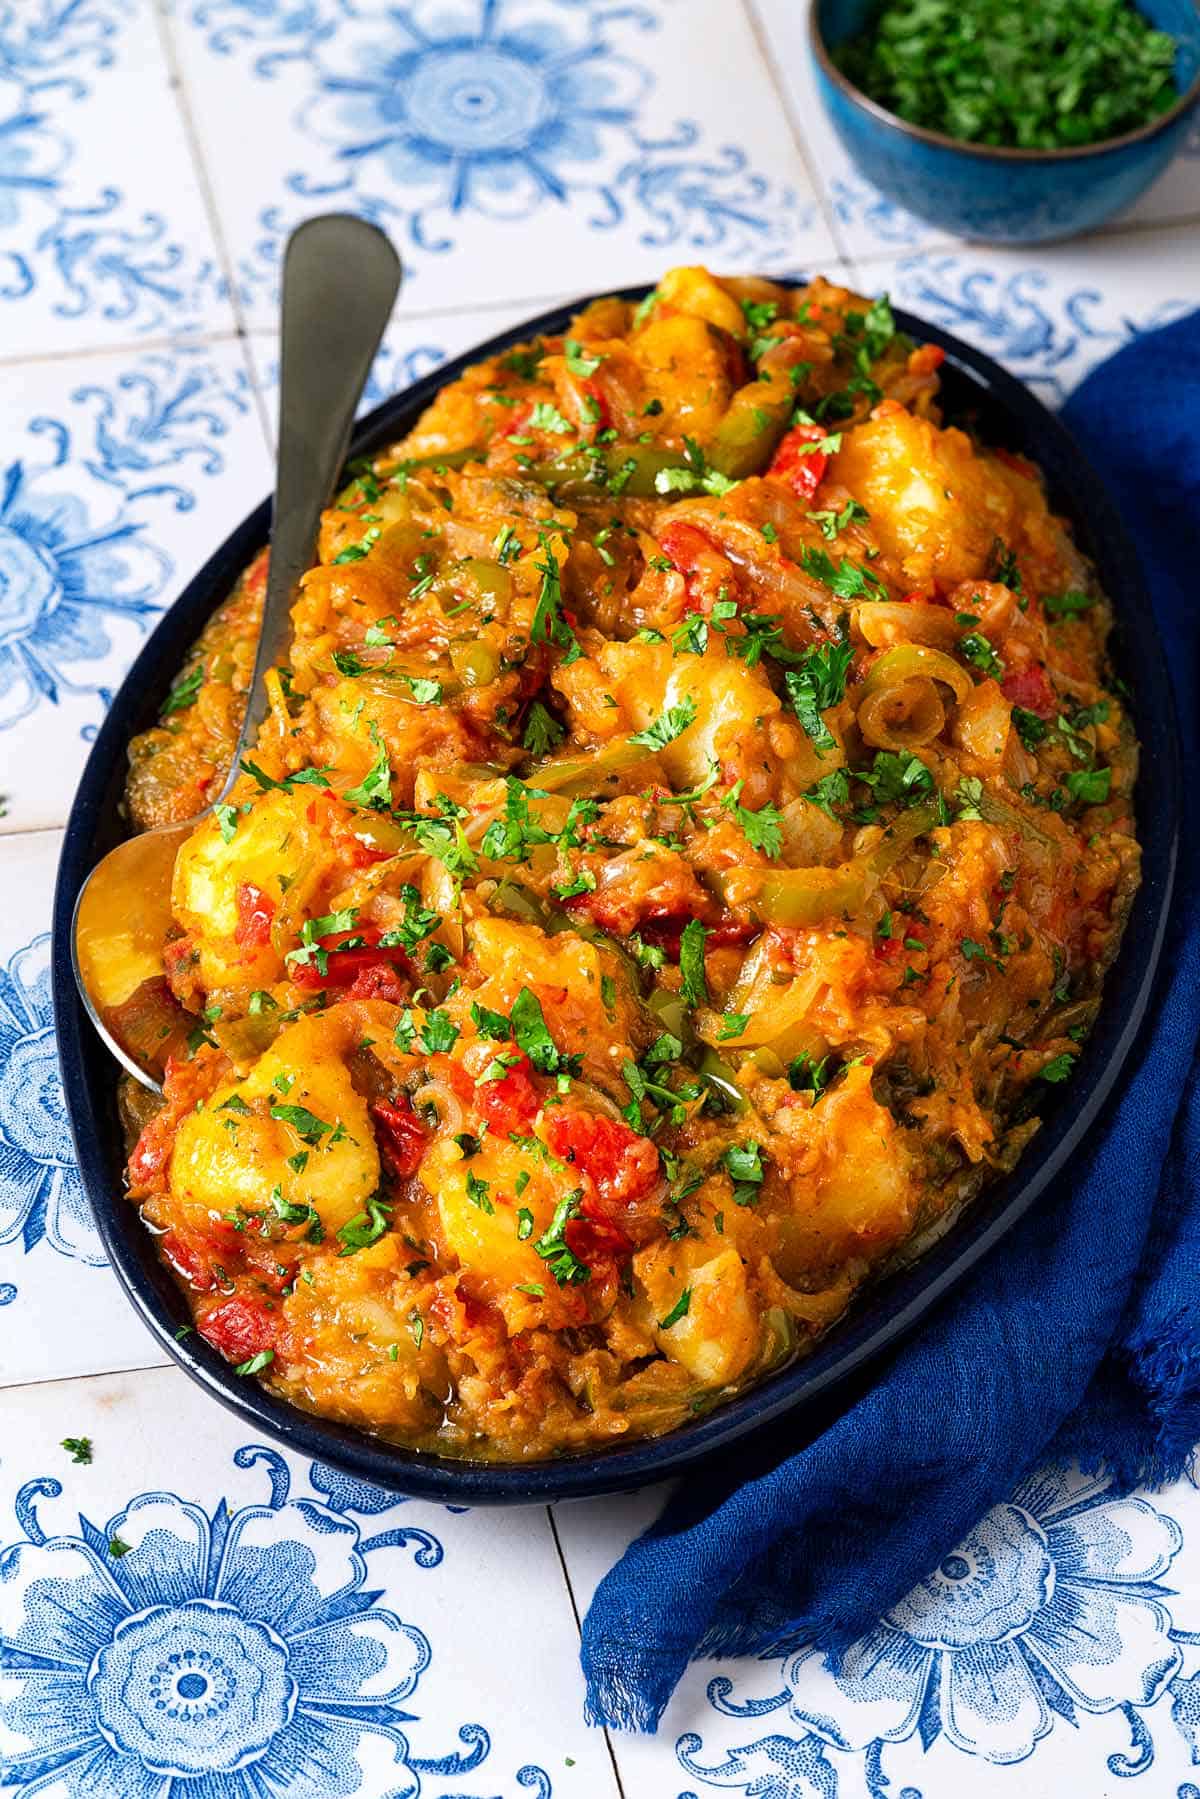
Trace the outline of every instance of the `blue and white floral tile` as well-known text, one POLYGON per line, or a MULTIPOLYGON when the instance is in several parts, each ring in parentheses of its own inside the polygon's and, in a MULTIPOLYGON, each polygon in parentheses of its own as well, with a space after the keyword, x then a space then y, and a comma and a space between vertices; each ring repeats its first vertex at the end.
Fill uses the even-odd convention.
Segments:
POLYGON ((0 1042, 0 1386, 160 1363, 165 1359, 134 1314, 105 1260, 75 1165, 58 1070, 51 1006, 48 925, 60 843, 57 831, 0 837, 0 1042))
MULTIPOLYGON (((1102 1479, 1049 1469, 1021 1485, 845 1655, 835 1673, 814 1649, 779 1658, 699 1664, 686 1674, 655 1739, 614 1737, 619 1770, 629 1793, 729 1792, 769 1799, 1050 1799, 1102 1799, 1128 1790, 1149 1799, 1198 1799, 1200 1782, 1200 1495, 1188 1479, 1161 1493, 1114 1499, 1102 1479)), ((560 1540, 581 1611, 599 1575, 654 1513, 645 1495, 614 1504, 555 1508, 560 1540)))
POLYGON ((0 352, 5 358, 110 345, 198 329, 229 330, 233 317, 152 0, 7 0, 0 8, 0 352))
POLYGON ((172 1369, 0 1394, 0 1785, 22 1799, 454 1799, 617 1799, 605 1738, 584 1728, 574 1619, 545 1509, 472 1513, 400 1500, 264 1445, 172 1369), (62 1439, 89 1439, 91 1462, 76 1464, 62 1439))
MULTIPOLYGON (((574 291, 528 305, 509 302, 468 311, 438 314, 415 319, 398 316, 392 320, 372 368, 359 409, 361 414, 373 409, 436 370, 441 364, 499 333, 518 325, 533 313, 545 310, 559 299, 575 298, 574 291)), ((270 431, 274 435, 278 390, 278 331, 253 330, 247 339, 255 381, 264 399, 270 431)))
POLYGON ((0 832, 64 824, 80 771, 111 694, 161 612, 230 530, 270 487, 270 459, 241 344, 230 340, 196 348, 127 353, 0 366, 0 790, 7 805, 0 832))
MULTIPOLYGON (((833 217, 834 230, 843 249, 852 256, 893 253, 957 241, 943 228, 918 218, 879 191, 859 173, 831 125, 819 97, 808 40, 808 7, 793 0, 749 0, 758 13, 806 147, 807 158, 833 217)), ((1119 229, 1130 223, 1159 224, 1200 216, 1200 135, 1196 133, 1188 147, 1131 210, 1107 229, 1119 229)))
POLYGON ((738 0, 448 0, 303 0, 174 0, 170 22, 247 319, 253 325, 272 325, 280 248, 290 226, 309 213, 349 207, 390 231, 409 266, 402 309, 430 311, 614 285, 653 275, 670 263, 709 259, 725 268, 792 267, 828 258, 833 248, 775 88, 738 0))
POLYGON ((975 344, 1021 378, 1049 405, 1058 405, 1091 368, 1136 336, 1194 308, 1200 295, 1200 230, 1176 226, 1168 231, 1132 233, 1122 239, 1101 235, 1049 249, 1002 250, 967 247, 929 249, 890 259, 859 259, 851 276, 866 293, 889 291, 895 303, 975 344))

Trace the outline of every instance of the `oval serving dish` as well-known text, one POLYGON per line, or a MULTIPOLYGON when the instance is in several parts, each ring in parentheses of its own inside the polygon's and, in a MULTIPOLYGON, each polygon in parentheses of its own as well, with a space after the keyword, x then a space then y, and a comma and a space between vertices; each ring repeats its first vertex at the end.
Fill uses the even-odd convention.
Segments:
MULTIPOLYGON (((899 310, 898 328, 947 352, 941 372, 944 417, 977 425, 988 441, 1032 458, 1043 468, 1054 507, 1068 517, 1114 608, 1113 661, 1133 692, 1129 703, 1141 747, 1143 775, 1135 795, 1143 874, 1120 952, 1106 979, 1100 1013, 1071 1079, 1045 1106, 1044 1123, 1013 1174, 990 1186, 921 1252, 867 1288, 813 1351, 696 1421, 665 1435, 594 1453, 533 1464, 474 1463, 416 1452, 295 1408, 234 1371, 198 1334, 175 1336, 189 1321, 186 1303, 123 1188, 125 1152, 117 1112, 117 1068, 87 1022, 72 977, 70 934, 75 897, 89 870, 126 831, 120 812, 129 739, 152 723, 189 647, 269 535, 270 502, 261 504, 212 556, 153 632, 116 696, 86 765, 65 834, 53 920, 53 969, 57 1036, 67 1108, 82 1176, 105 1248, 133 1305, 169 1356, 219 1401, 293 1450, 395 1493, 470 1504, 540 1502, 634 1488, 710 1462, 738 1438, 823 1400, 906 1332, 1009 1231, 1085 1143, 1114 1091, 1150 1001, 1170 901, 1179 825, 1179 761, 1169 678, 1136 558, 1101 484, 1067 430, 1020 383, 979 351, 899 310)), ((378 452, 404 435, 440 389, 471 364, 533 336, 561 332, 584 300, 552 310, 475 347, 370 414, 356 433, 352 453, 378 452)), ((645 287, 621 296, 640 300, 645 287)))

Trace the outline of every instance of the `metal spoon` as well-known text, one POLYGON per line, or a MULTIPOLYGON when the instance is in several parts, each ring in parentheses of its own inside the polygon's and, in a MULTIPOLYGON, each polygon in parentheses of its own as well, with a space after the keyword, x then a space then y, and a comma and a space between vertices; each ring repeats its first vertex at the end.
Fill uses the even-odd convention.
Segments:
POLYGON ((84 1005, 106 1045, 129 1072, 149 1088, 160 1089, 169 1039, 148 1050, 120 1037, 116 1012, 147 982, 164 982, 163 948, 171 921, 171 884, 176 855, 183 841, 226 795, 236 779, 242 753, 254 741, 269 708, 264 675, 285 658, 290 636, 290 610, 298 580, 312 563, 321 512, 328 503, 346 456, 354 414, 400 286, 402 265, 384 233, 351 214, 330 214, 304 222, 290 237, 284 259, 278 450, 269 568, 257 651, 243 720, 226 782, 209 807, 192 819, 147 831, 118 845, 93 869, 76 902, 72 938, 74 974, 84 1005))

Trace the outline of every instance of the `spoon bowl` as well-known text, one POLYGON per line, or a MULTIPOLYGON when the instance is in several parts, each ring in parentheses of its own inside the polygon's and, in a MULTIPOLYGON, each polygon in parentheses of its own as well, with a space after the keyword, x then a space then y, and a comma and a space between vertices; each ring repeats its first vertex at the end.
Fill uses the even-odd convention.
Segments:
POLYGON ((72 970, 87 1014, 112 1054, 141 1084, 160 1091, 167 1060, 184 1049, 198 1023, 173 1000, 164 964, 164 950, 174 926, 170 888, 180 845, 223 800, 239 776, 242 751, 253 743, 269 708, 265 675, 287 655, 292 601, 298 582, 313 560, 321 513, 328 503, 345 459, 355 412, 401 285, 401 261, 384 232, 351 214, 329 214, 309 220, 290 235, 284 259, 278 452, 268 575, 253 673, 237 741, 223 786, 207 809, 187 820, 158 827, 121 842, 93 869, 78 896, 72 923, 72 970))

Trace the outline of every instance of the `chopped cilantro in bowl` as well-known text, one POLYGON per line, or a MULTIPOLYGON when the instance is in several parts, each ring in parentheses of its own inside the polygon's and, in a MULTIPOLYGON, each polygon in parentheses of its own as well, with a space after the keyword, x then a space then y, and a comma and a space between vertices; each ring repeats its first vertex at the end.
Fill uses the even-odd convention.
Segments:
POLYGON ((831 51, 835 66, 867 96, 911 124, 969 143, 1032 150, 1060 150, 1104 142, 1144 126, 1169 110, 1181 98, 1174 74, 1178 40, 1155 26, 1126 0, 883 0, 863 31, 831 51))

